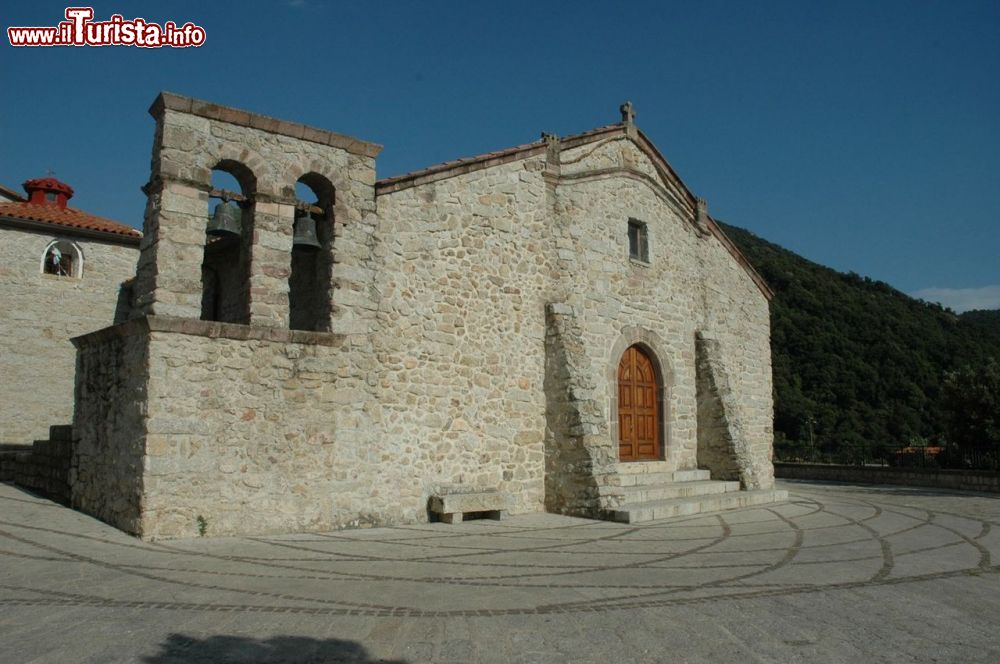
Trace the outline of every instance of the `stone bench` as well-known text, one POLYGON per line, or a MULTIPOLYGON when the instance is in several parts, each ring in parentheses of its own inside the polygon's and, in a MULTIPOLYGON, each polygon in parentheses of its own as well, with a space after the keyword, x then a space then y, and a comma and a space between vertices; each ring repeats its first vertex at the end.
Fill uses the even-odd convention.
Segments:
POLYGON ((506 496, 496 489, 463 487, 443 488, 437 490, 435 494, 430 497, 429 503, 431 512, 438 514, 442 522, 452 524, 462 522, 464 513, 486 513, 489 518, 499 520, 505 518, 508 510, 506 496))

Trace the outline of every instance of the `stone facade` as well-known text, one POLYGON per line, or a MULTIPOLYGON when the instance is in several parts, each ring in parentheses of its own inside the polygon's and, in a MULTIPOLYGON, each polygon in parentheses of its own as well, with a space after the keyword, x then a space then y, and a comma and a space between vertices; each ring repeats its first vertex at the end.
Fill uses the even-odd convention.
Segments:
POLYGON ((196 535, 202 523, 210 534, 282 532, 426 521, 431 496, 498 491, 511 513, 543 511, 599 516, 612 514, 624 501, 618 447, 618 362, 634 344, 653 358, 657 374, 663 472, 708 468, 717 477, 740 479, 746 490, 772 487, 768 290, 626 113, 622 123, 562 139, 547 134, 541 141, 375 183, 377 146, 327 132, 164 93, 151 108, 157 127, 132 322, 75 339, 78 353, 73 503, 128 531, 150 538, 196 535), (240 316, 205 310, 206 224, 213 167, 232 172, 242 184, 243 234, 231 251, 245 281, 229 293, 240 316), (298 254, 292 240, 297 211, 313 209, 322 246, 314 255, 298 254), (630 257, 628 221, 643 225, 649 256, 630 257), (312 209, 295 199, 295 183, 302 180, 318 195, 312 209), (297 262, 307 261, 318 278, 296 279, 297 262), (293 312, 304 303, 316 316, 306 324, 293 312))
POLYGON ((121 283, 133 276, 138 255, 136 243, 127 238, 95 237, 72 229, 51 224, 30 226, 4 218, 0 212, 0 371, 0 442, 27 444, 47 437, 50 424, 71 422, 73 414, 75 352, 69 338, 105 327, 116 319, 121 283), (78 276, 59 276, 43 273, 42 262, 47 247, 55 240, 71 242, 81 251, 83 272, 78 276))

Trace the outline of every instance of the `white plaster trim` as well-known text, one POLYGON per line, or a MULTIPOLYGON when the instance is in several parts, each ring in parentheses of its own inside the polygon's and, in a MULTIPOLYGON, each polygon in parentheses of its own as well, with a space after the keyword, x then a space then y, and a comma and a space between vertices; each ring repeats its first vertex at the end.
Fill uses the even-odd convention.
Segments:
POLYGON ((64 243, 71 246, 74 254, 74 265, 73 274, 68 276, 54 275, 48 275, 63 278, 82 279, 84 271, 84 253, 80 245, 73 241, 65 238, 56 238, 47 243, 41 255, 39 265, 39 273, 43 275, 47 275, 45 271, 45 260, 51 248, 58 244, 64 243))

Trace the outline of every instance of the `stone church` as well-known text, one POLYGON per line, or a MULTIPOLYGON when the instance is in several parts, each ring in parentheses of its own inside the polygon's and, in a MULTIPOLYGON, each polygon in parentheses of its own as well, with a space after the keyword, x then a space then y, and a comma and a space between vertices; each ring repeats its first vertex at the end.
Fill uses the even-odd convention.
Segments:
POLYGON ((549 512, 633 522, 783 500, 785 492, 773 490, 769 289, 635 123, 630 103, 623 106, 621 122, 571 136, 544 135, 534 142, 377 181, 374 166, 380 146, 351 137, 163 92, 149 109, 156 123, 137 273, 130 285, 128 320, 73 339, 77 355, 70 490, 72 505, 142 538, 286 532, 461 519, 463 514, 549 512), (213 188, 216 169, 233 175, 240 191, 213 188))
POLYGON ((69 339, 83 333, 102 328, 116 320, 121 283, 134 275, 141 233, 129 226, 85 212, 69 204, 75 193, 72 187, 51 176, 26 180, 23 184, 25 195, 0 185, 0 444, 23 443, 46 437, 50 423, 70 423, 73 413, 75 351, 69 339))

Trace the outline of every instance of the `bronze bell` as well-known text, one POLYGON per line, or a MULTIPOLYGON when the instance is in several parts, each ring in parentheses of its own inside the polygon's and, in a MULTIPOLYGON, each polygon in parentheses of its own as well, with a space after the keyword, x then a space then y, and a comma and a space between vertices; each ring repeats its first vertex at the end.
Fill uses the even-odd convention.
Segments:
POLYGON ((230 236, 237 237, 241 235, 242 223, 242 215, 239 207, 232 205, 225 201, 221 201, 216 207, 212 217, 207 226, 206 230, 207 234, 215 236, 230 236))
POLYGON ((293 246, 313 250, 323 248, 317 237, 315 220, 306 211, 298 211, 294 225, 293 246))

